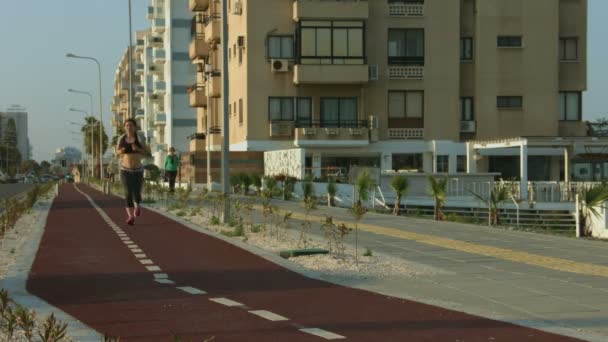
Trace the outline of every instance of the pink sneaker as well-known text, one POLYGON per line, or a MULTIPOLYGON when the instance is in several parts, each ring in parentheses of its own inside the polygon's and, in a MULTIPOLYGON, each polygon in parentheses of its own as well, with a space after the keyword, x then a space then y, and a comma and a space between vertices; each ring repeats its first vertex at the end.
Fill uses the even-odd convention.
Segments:
POLYGON ((141 215, 141 211, 140 207, 135 207, 134 211, 134 215, 137 217, 139 217, 141 215))
POLYGON ((126 221, 127 224, 131 226, 133 226, 135 223, 135 218, 133 217, 129 217, 126 221))

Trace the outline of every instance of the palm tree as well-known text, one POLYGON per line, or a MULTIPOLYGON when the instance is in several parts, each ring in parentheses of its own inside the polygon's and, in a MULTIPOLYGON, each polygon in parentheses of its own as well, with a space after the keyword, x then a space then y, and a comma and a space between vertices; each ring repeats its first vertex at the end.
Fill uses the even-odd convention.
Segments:
POLYGON ((406 177, 401 175, 398 175, 393 178, 391 182, 391 186, 396 195, 396 199, 394 207, 393 215, 398 216, 400 212, 400 208, 401 202, 402 197, 406 195, 409 187, 409 181, 406 177))
POLYGON ((354 200, 354 206, 352 210, 353 217, 355 218, 355 259, 358 264, 358 224, 361 219, 367 210, 363 204, 363 201, 367 201, 369 198, 369 191, 373 184, 373 180, 370 173, 368 169, 364 169, 358 176, 355 182, 356 198, 354 200))
POLYGON ((429 176, 430 190, 430 195, 434 198, 435 204, 435 211, 434 216, 435 220, 440 221, 444 219, 443 211, 442 210, 444 205, 447 198, 447 178, 437 179, 433 176, 429 176))
POLYGON ((604 203, 608 201, 608 184, 603 183, 601 184, 596 184, 582 190, 579 197, 579 201, 581 208, 579 215, 580 231, 583 236, 589 236, 591 233, 591 229, 589 219, 593 214, 596 218, 600 216, 598 209, 603 207, 604 203))
POLYGON ((499 210, 502 204, 510 199, 513 192, 513 184, 508 185, 503 182, 501 182, 493 189, 491 191, 488 198, 484 198, 482 195, 472 192, 471 193, 476 197, 482 201, 488 204, 490 212, 490 224, 499 225, 499 210))
POLYGON ((328 180, 327 189, 328 202, 328 206, 331 207, 335 206, 335 198, 337 193, 337 189, 335 177, 331 176, 330 176, 328 180))

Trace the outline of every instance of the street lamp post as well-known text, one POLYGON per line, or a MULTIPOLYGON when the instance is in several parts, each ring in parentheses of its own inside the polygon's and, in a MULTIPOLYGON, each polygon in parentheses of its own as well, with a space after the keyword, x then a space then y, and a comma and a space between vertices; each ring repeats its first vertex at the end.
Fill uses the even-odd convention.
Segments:
POLYGON ((129 27, 129 45, 128 50, 129 66, 129 93, 128 97, 129 99, 128 118, 134 118, 133 109, 133 57, 132 50, 133 46, 132 39, 133 34, 132 33, 132 11, 131 0, 129 0, 128 3, 129 27))
POLYGON ((221 39, 222 53, 222 69, 221 74, 223 86, 222 98, 223 100, 223 123, 222 132, 223 136, 222 157, 222 190, 224 199, 223 208, 224 206, 223 222, 228 223, 230 216, 230 203, 229 199, 230 189, 230 176, 229 178, 230 166, 229 154, 230 146, 229 121, 228 111, 229 101, 229 87, 228 48, 229 44, 228 35, 228 0, 222 0, 222 11, 221 15, 222 25, 222 35, 221 39))
MULTIPOLYGON (((73 132, 71 133, 73 134, 82 135, 82 145, 83 149, 81 155, 81 160, 83 171, 84 172, 81 173, 86 174, 86 166, 84 154, 85 154, 86 149, 85 132, 79 132, 81 133, 73 132)), ((69 123, 76 126, 82 127, 81 124, 75 122, 71 122, 71 120, 69 123)), ((74 138, 73 140, 78 140, 74 138)))
MULTIPOLYGON (((91 126, 90 129, 91 139, 90 137, 91 145, 91 167, 90 165, 91 177, 95 176, 94 175, 94 126, 91 126)), ((85 122, 88 126, 90 124, 86 123, 86 119, 87 115, 91 117, 93 116, 93 113, 87 113, 86 111, 72 108, 71 107, 69 111, 78 112, 85 114, 85 122)), ((85 146, 85 151, 86 149, 86 144, 85 146)))
POLYGON ((84 59, 94 61, 97 65, 98 70, 99 102, 99 120, 100 124, 99 143, 99 164, 100 178, 103 178, 103 120, 102 91, 101 70, 101 66, 99 62, 96 58, 84 56, 79 56, 71 53, 67 53, 65 57, 70 58, 84 59))

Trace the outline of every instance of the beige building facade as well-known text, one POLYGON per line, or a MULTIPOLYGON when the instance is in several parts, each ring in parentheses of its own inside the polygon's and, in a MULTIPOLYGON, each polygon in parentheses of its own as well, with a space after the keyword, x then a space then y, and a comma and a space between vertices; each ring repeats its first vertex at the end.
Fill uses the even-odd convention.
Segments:
MULTIPOLYGON (((305 156, 302 168, 317 176, 332 170, 347 170, 353 165, 378 167, 384 170, 413 170, 444 173, 467 172, 466 141, 528 137, 583 137, 588 134, 582 118, 582 95, 587 85, 587 0, 358 0, 347 1, 315 0, 229 0, 229 42, 221 42, 221 2, 212 0, 188 0, 193 17, 190 58, 197 67, 197 82, 190 87, 190 105, 197 108, 197 132, 207 134, 193 136, 190 151, 220 150, 222 106, 221 81, 221 44, 228 43, 229 54, 230 151, 263 151, 303 149, 305 156)), ((564 171, 563 152, 540 149, 529 149, 531 178, 541 180, 557 179, 564 171)), ((507 176, 518 175, 519 149, 483 151, 476 160, 478 172, 500 172, 507 176)))

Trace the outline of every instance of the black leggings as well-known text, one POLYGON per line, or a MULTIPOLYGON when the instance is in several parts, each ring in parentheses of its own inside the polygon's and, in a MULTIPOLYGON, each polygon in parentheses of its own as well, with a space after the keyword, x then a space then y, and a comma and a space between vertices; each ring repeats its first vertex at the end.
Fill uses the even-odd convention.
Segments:
POLYGON ((131 171, 121 170, 120 174, 124 189, 125 193, 126 203, 127 207, 133 208, 135 203, 140 204, 142 199, 141 195, 143 180, 143 171, 131 171))
POLYGON ((178 171, 166 171, 167 179, 168 177, 169 187, 171 191, 173 191, 175 187, 175 183, 177 172, 178 171))

